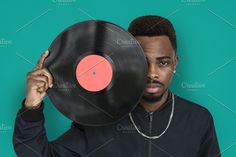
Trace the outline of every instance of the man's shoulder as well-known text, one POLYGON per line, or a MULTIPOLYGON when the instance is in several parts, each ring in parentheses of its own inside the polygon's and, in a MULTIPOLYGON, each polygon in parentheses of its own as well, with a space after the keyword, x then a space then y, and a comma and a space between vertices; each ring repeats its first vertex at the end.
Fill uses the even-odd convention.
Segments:
POLYGON ((176 111, 179 112, 180 112, 191 115, 192 116, 198 117, 202 119, 206 119, 206 120, 210 118, 212 118, 212 116, 209 110, 205 107, 199 104, 185 98, 178 96, 177 95, 175 99, 176 107, 176 111))

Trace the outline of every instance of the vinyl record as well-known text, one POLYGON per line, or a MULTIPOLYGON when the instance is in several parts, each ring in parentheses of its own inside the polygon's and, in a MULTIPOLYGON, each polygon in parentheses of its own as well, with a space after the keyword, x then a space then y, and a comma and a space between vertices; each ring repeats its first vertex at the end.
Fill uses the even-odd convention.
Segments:
POLYGON ((147 64, 144 53, 141 47, 133 36, 125 30, 118 26, 109 22, 92 20, 90 21, 80 22, 68 28, 58 35, 49 48, 50 54, 46 59, 44 65, 50 72, 54 78, 53 88, 47 90, 47 93, 50 99, 57 109, 67 117, 79 124, 89 126, 101 126, 111 124, 117 122, 129 113, 136 106, 140 99, 144 90, 147 80, 147 64))

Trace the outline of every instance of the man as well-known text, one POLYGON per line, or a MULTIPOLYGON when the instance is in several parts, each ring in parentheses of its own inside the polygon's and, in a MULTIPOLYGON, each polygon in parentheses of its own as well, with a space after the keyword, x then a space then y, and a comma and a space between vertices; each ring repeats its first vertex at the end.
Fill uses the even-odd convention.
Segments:
POLYGON ((42 100, 47 89, 52 87, 52 76, 47 70, 42 68, 43 63, 48 54, 48 51, 42 55, 35 69, 27 75, 27 83, 26 98, 23 102, 23 106, 19 111, 16 119, 14 135, 13 141, 15 150, 18 156, 23 157, 36 157, 40 156, 47 157, 80 157, 84 156, 99 157, 111 156, 120 157, 149 157, 153 156, 166 157, 221 157, 220 153, 212 116, 207 109, 175 95, 168 90, 168 87, 174 74, 178 60, 176 52, 177 47, 175 31, 171 23, 166 19, 159 16, 144 16, 136 19, 131 23, 128 30, 137 40, 141 44, 146 56, 149 70, 148 75, 148 81, 142 98, 137 107, 126 117, 115 124, 101 127, 90 127, 82 126, 73 122, 70 129, 64 134, 55 140, 50 142, 47 139, 44 123, 43 108, 44 105, 42 100))

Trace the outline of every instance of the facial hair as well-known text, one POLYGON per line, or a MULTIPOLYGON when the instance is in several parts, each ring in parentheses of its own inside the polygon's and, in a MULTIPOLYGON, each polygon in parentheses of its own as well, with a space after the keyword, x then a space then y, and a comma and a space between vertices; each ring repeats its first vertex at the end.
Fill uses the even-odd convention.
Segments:
MULTIPOLYGON (((156 93, 145 93, 147 92, 143 93, 142 99, 147 102, 150 102, 151 103, 160 101, 162 97, 166 91, 167 89, 162 93, 157 95, 156 93)), ((154 83, 161 85, 163 88, 164 85, 160 82, 156 80, 148 80, 147 84, 153 84, 151 83, 156 84, 154 83)))
POLYGON ((150 103, 155 102, 161 101, 160 100, 164 94, 166 92, 162 93, 161 95, 155 95, 155 93, 153 94, 148 94, 144 93, 142 97, 142 99, 146 101, 147 102, 152 102, 150 103))

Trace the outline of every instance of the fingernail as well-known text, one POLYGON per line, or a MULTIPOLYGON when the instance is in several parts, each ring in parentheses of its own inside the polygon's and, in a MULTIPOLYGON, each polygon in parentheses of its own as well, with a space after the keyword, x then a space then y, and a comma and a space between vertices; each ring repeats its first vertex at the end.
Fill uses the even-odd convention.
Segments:
POLYGON ((48 49, 45 53, 45 54, 49 54, 49 53, 48 49))
POLYGON ((51 89, 53 86, 53 84, 51 84, 50 87, 51 89))

